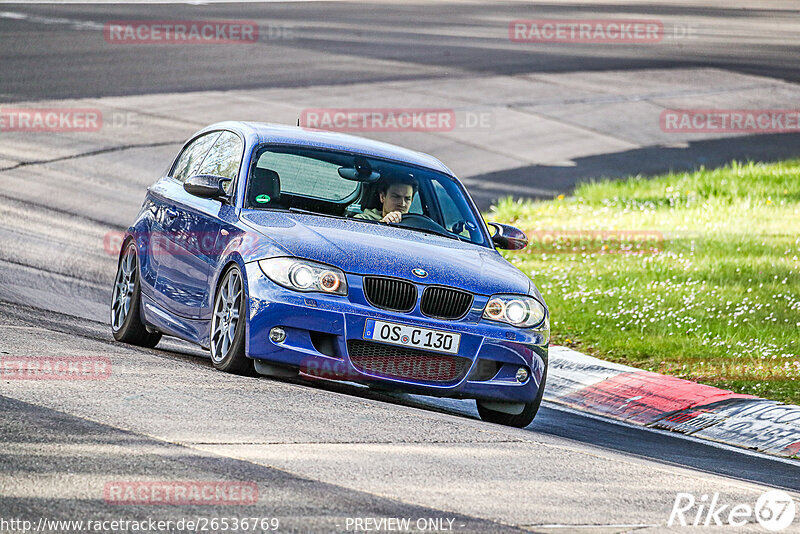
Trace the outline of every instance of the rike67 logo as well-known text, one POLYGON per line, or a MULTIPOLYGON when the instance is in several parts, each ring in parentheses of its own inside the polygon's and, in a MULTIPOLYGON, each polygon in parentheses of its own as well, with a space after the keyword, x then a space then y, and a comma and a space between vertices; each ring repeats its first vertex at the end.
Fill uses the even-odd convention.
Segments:
POLYGON ((691 493, 678 493, 674 502, 667 526, 717 527, 721 526, 742 527, 748 523, 755 521, 768 531, 778 532, 788 528, 793 523, 796 513, 796 504, 790 495, 780 490, 772 490, 766 492, 759 497, 754 506, 748 503, 723 503, 718 492, 712 495, 704 494, 698 499, 691 493))

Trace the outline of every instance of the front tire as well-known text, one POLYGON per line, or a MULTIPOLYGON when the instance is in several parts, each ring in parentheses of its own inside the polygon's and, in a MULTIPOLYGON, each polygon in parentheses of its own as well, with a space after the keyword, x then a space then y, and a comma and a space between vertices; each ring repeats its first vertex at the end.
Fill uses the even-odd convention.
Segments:
POLYGON ((482 420, 487 422, 521 428, 525 428, 532 422, 536 415, 541 404, 544 391, 547 374, 547 366, 545 368, 536 397, 531 403, 525 403, 523 411, 519 414, 514 415, 489 409, 482 405, 481 401, 476 401, 477 409, 482 420))
POLYGON ((155 347, 161 338, 161 334, 156 332, 149 332, 141 319, 141 292, 136 247, 134 242, 130 241, 126 245, 120 258, 112 296, 111 313, 111 329, 115 340, 126 343, 149 348, 155 347))
POLYGON ((215 296, 211 327, 210 346, 212 362, 216 369, 230 373, 246 375, 255 375, 253 361, 245 356, 245 303, 244 284, 241 272, 237 266, 233 264, 223 275, 215 296))

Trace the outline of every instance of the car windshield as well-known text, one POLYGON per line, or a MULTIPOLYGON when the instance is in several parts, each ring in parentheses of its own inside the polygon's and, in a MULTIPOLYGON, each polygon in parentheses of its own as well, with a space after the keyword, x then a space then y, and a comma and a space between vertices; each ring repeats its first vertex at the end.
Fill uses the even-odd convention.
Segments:
POLYGON ((393 223, 402 227, 436 234, 485 246, 487 239, 480 220, 468 201, 464 189, 450 176, 431 170, 363 155, 302 147, 274 146, 262 146, 256 150, 247 185, 245 207, 249 209, 273 209, 308 212, 325 216, 351 218, 355 221, 384 224, 393 223))

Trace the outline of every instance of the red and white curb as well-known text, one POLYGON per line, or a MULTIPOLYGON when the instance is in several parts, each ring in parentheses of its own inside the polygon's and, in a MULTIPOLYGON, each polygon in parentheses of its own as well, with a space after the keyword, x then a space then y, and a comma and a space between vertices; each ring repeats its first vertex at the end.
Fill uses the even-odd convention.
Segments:
POLYGON ((800 457, 800 406, 783 404, 749 395, 738 394, 714 387, 601 360, 561 346, 551 346, 548 375, 544 398, 549 401, 565 405, 578 410, 649 427, 670 430, 697 437, 786 457, 800 457))

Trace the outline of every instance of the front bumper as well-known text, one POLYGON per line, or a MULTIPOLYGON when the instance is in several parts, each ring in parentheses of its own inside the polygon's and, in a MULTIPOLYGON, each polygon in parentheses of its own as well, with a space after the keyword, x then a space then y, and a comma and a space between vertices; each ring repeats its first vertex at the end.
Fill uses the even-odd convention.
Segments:
MULTIPOLYGON (((350 295, 346 297, 291 291, 268 280, 255 261, 246 265, 249 302, 246 353, 251 358, 298 369, 308 376, 349 381, 425 395, 513 402, 531 402, 536 398, 547 363, 549 329, 522 329, 479 320, 488 297, 476 295, 472 308, 463 319, 455 321, 439 320, 423 316, 418 307, 410 313, 396 313, 375 308, 368 303, 363 294, 360 276, 347 274, 350 295), (353 364, 348 349, 348 341, 362 340, 367 318, 462 334, 457 358, 463 358, 456 377, 445 380, 429 380, 396 376, 392 373, 373 372, 353 364), (270 339, 270 329, 281 326, 286 333, 286 339, 278 344, 270 339), (514 377, 520 366, 528 370, 529 378, 522 384, 514 377)), ((440 355, 433 360, 442 360, 440 355)))

